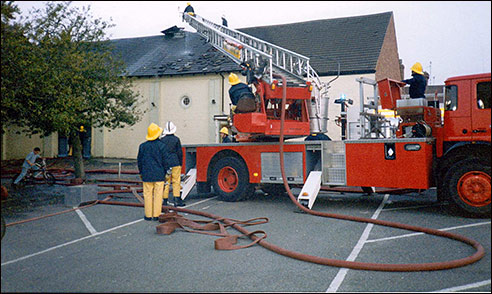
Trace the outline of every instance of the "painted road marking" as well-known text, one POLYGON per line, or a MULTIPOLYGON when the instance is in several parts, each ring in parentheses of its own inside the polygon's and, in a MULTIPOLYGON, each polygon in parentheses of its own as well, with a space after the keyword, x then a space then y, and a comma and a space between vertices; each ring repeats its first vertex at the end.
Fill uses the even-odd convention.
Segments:
MULTIPOLYGON (((349 256, 346 260, 349 261, 353 261, 356 259, 368 237, 374 225, 375 224, 369 223, 366 227, 359 240, 349 256)), ((341 268, 327 290, 324 292, 336 292, 342 283, 349 269, 347 268, 341 268)), ((389 194, 386 194, 383 200, 371 218, 372 219, 377 219, 385 204, 389 197, 389 194)))
POLYGON ((491 283, 491 279, 487 280, 470 284, 449 288, 444 289, 435 291, 431 291, 434 292, 456 292, 466 290, 483 286, 492 284, 491 283))
MULTIPOLYGON (((366 243, 370 243, 384 241, 402 238, 415 236, 419 235, 423 235, 426 233, 409 233, 411 234, 406 234, 398 236, 388 237, 376 239, 368 240, 367 239, 366 243)), ((440 229, 437 230, 442 231, 446 231, 458 229, 471 227, 485 225, 489 224, 490 226, 491 222, 489 220, 488 222, 484 222, 459 226, 452 227, 440 229)))
MULTIPOLYGON (((10 264, 30 258, 41 254, 49 252, 53 250, 67 246, 87 239, 107 233, 118 229, 121 228, 143 221, 143 219, 139 219, 125 224, 108 229, 100 232, 96 232, 93 234, 74 240, 55 246, 38 252, 21 257, 13 260, 2 263, 1 266, 7 265, 10 264)), ((213 199, 216 197, 212 197, 189 205, 187 206, 189 207, 208 201, 213 199)))
MULTIPOLYGON (((96 234, 97 232, 90 222, 88 220, 83 212, 78 209, 75 210, 75 211, 79 216, 82 221, 91 234, 92 235, 96 234)), ((75 206, 74 208, 76 208, 75 206)))

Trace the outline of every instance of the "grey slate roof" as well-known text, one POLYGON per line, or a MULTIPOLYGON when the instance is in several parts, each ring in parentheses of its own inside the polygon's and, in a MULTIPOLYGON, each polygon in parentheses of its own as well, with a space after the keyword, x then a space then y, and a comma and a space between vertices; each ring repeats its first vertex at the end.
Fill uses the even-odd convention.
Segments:
MULTIPOLYGON (((374 73, 379 55, 392 12, 378 14, 332 19, 319 20, 288 24, 246 28, 238 29, 243 32, 310 58, 311 66, 321 75, 332 75, 337 73, 337 63, 327 58, 337 59, 341 65, 341 74, 351 74, 374 73)), ((197 33, 183 31, 181 37, 165 35, 110 40, 115 47, 114 53, 121 55, 127 66, 128 75, 141 77, 150 76, 177 75, 240 71, 240 67, 229 58, 214 48, 197 33)))
POLYGON ((240 31, 281 47, 285 48, 310 58, 310 65, 321 75, 329 75, 336 74, 337 68, 337 63, 321 56, 337 59, 340 63, 341 73, 345 74, 374 73, 379 55, 392 14, 392 12, 386 12, 377 14, 351 17, 319 20, 287 24, 237 29, 240 31))
POLYGON ((127 65, 128 76, 143 77, 170 75, 195 74, 226 72, 241 70, 239 66, 229 58, 214 48, 201 37, 198 34, 184 31, 182 36, 173 36, 161 35, 146 37, 118 39, 111 40, 112 45, 114 46, 113 53, 120 56, 127 65))

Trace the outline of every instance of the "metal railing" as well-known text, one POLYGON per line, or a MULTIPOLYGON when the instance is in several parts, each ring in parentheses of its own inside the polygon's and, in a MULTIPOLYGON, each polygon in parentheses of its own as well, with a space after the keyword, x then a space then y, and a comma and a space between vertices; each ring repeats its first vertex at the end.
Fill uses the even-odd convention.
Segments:
POLYGON ((324 93, 323 88, 326 88, 326 84, 322 82, 319 76, 316 72, 310 65, 309 58, 289 50, 267 42, 241 32, 215 23, 197 15, 193 16, 185 14, 184 19, 192 27, 196 29, 198 33, 205 37, 215 48, 224 53, 230 57, 239 64, 245 61, 250 60, 254 61, 257 66, 266 60, 268 64, 267 74, 270 82, 273 82, 273 76, 274 67, 282 70, 297 78, 300 81, 311 81, 318 89, 320 93, 324 93), (236 46, 237 51, 236 53, 232 47, 236 46))

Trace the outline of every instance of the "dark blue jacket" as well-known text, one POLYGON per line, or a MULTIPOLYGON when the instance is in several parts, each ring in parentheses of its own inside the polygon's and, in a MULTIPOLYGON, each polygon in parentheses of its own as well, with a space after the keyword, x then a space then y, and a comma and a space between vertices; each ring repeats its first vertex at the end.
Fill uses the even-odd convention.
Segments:
POLYGON ((427 83, 427 81, 424 76, 416 73, 412 73, 413 78, 401 81, 403 82, 410 85, 409 92, 410 98, 425 98, 425 91, 427 83))
POLYGON ((141 144, 139 148, 137 159, 138 168, 143 182, 155 182, 164 181, 166 172, 165 151, 165 147, 159 139, 151 141, 147 141, 141 144))
POLYGON ((245 93, 250 93, 254 98, 252 91, 247 85, 243 83, 239 83, 239 84, 234 85, 229 89, 229 93, 230 99, 233 105, 237 105, 238 102, 240 97, 245 93))
POLYGON ((227 135, 222 139, 222 143, 231 143, 233 142, 230 136, 228 135, 227 135))
POLYGON ((172 134, 171 135, 167 135, 161 138, 160 140, 163 144, 165 147, 165 153, 164 151, 166 163, 167 164, 166 169, 176 166, 181 166, 183 161, 183 156, 181 143, 179 138, 172 134))

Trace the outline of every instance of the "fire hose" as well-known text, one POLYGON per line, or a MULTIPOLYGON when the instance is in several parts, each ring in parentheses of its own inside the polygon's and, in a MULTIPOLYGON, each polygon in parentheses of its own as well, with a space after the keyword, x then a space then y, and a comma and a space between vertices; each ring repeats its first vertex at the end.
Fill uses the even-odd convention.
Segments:
MULTIPOLYGON (((280 166, 283 182, 288 195, 292 202, 301 210, 311 215, 372 224, 418 232, 459 241, 473 247, 477 252, 467 257, 448 261, 428 263, 400 264, 393 264, 371 263, 332 259, 305 254, 285 249, 265 241, 266 233, 262 231, 250 232, 240 225, 251 225, 265 222, 253 222, 257 219, 241 222, 204 212, 177 207, 172 208, 172 213, 167 206, 163 206, 164 214, 159 217, 159 221, 164 223, 169 219, 173 219, 167 228, 161 225, 156 228, 158 233, 170 234, 175 228, 189 226, 191 222, 178 215, 177 211, 201 216, 218 221, 219 225, 208 223, 202 226, 195 223, 190 225, 196 230, 186 230, 200 233, 200 229, 220 229, 221 233, 217 234, 209 233, 224 238, 216 240, 215 245, 216 249, 236 249, 248 247, 254 244, 258 244, 267 249, 282 255, 304 261, 324 265, 361 270, 406 272, 415 271, 431 271, 455 268, 471 264, 481 259, 485 254, 483 246, 475 240, 460 235, 434 229, 381 220, 315 211, 307 208, 297 201, 291 191, 286 179, 284 165, 284 130, 286 95, 286 78, 280 75, 274 76, 282 78, 283 88, 280 134, 279 142, 280 166), (220 222, 235 229, 251 239, 254 242, 246 246, 233 246, 238 236, 226 234, 224 226, 220 222), (264 235, 260 237, 256 236, 257 232, 264 235)), ((105 200, 98 201, 94 204, 120 205, 125 206, 144 207, 144 203, 109 201, 107 197, 105 200)), ((136 190, 132 190, 136 195, 136 190)), ((142 202, 141 198, 137 197, 142 202)))
MULTIPOLYGON (((220 221, 247 236, 256 243, 267 249, 282 255, 304 261, 319 264, 360 270, 383 271, 408 272, 413 271, 431 271, 455 268, 465 266, 480 260, 485 254, 483 246, 475 240, 460 235, 434 229, 381 220, 315 211, 302 206, 295 198, 291 191, 286 179, 284 164, 284 130, 286 95, 286 82, 285 77, 278 75, 275 76, 282 78, 283 86, 283 93, 281 111, 281 122, 279 143, 280 163, 281 172, 284 185, 290 199, 298 208, 307 213, 316 216, 366 223, 418 232, 459 241, 472 246, 477 252, 467 257, 448 261, 428 263, 400 264, 393 264, 371 263, 332 259, 305 254, 285 249, 270 243, 265 240, 266 234, 262 231, 251 232, 247 230, 235 221, 208 213, 187 209, 177 207, 173 208, 174 211, 187 213, 201 216, 220 221), (256 232, 263 233, 263 236, 259 237, 255 235, 256 232)), ((136 206, 143 207, 143 203, 126 203, 110 201, 100 201, 101 204, 136 206)), ((172 228, 166 228, 164 234, 170 234, 176 227, 184 227, 174 223, 172 228)), ((230 243, 226 245, 226 250, 233 246, 230 243)), ((217 235, 224 236, 224 231, 221 229, 222 234, 217 235)), ((169 209, 163 206, 166 213, 169 209)), ((164 218, 167 217, 165 212, 164 218)))

